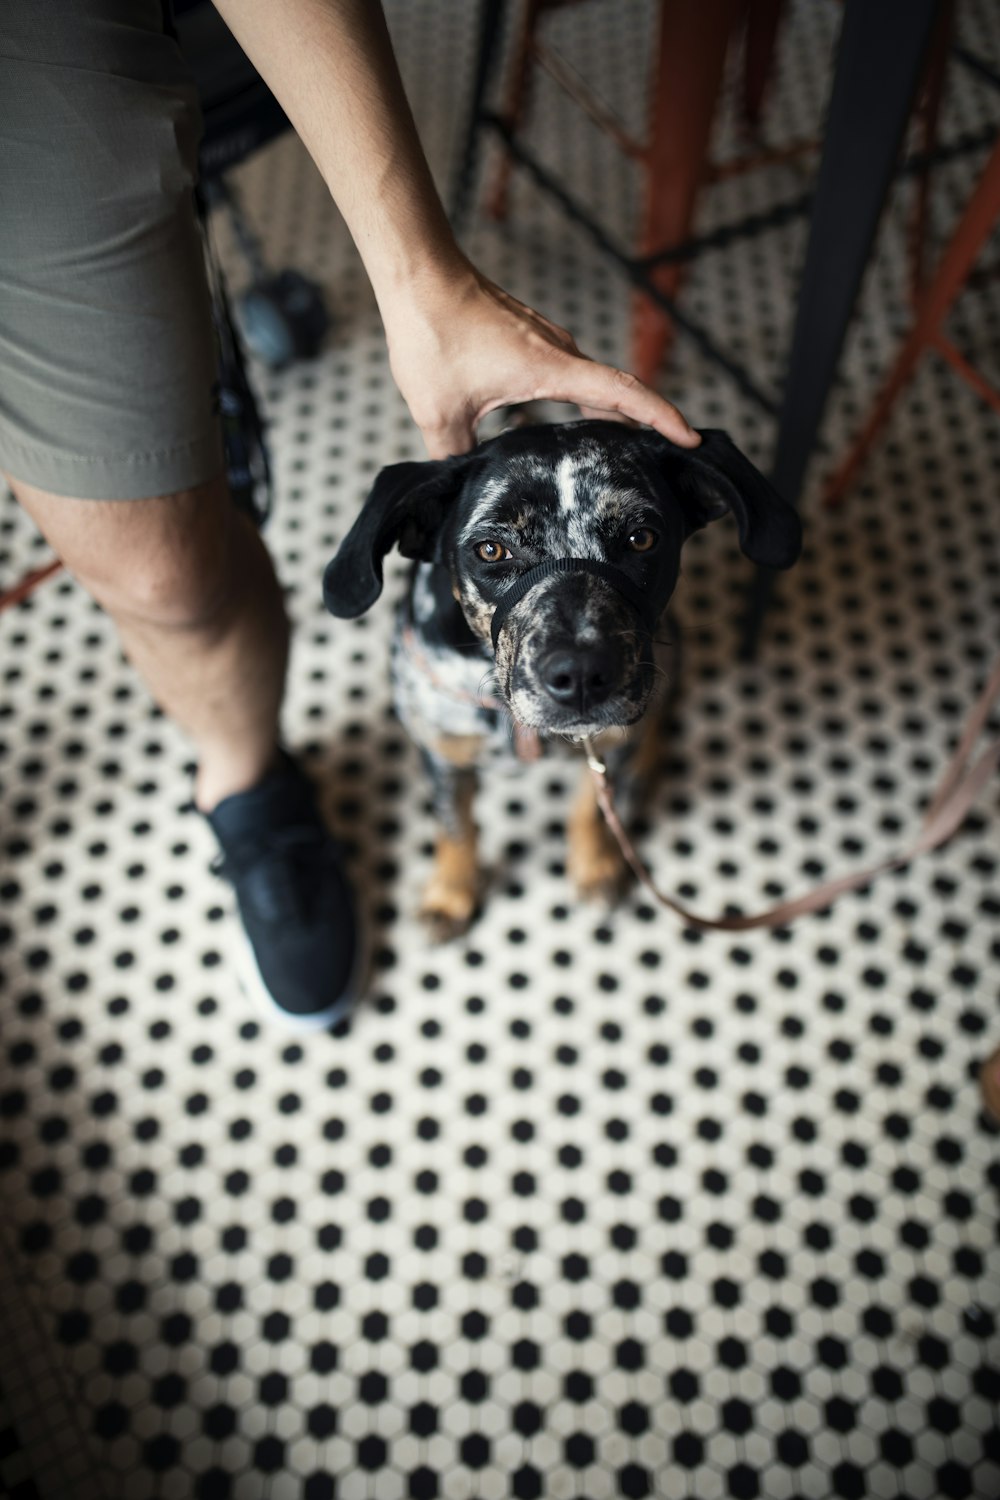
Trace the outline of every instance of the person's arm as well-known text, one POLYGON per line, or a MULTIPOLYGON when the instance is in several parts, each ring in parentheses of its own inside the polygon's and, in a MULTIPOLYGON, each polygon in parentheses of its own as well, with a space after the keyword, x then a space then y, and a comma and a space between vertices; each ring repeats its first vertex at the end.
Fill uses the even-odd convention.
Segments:
POLYGON ((623 416, 652 427, 686 447, 700 441, 678 410, 628 374, 582 357, 570 335, 484 278, 458 248, 437 193, 412 120, 378 0, 215 0, 217 8, 287 113, 322 174, 365 264, 383 319, 393 375, 433 458, 471 449, 479 420, 497 406, 544 398, 575 403, 591 415, 623 416))

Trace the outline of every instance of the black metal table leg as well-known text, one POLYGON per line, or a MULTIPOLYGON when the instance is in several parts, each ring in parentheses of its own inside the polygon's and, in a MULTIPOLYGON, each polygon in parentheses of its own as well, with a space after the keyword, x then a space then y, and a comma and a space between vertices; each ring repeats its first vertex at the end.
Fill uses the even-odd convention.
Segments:
POLYGON ((459 233, 463 226, 474 184, 479 152, 480 124, 485 99, 499 48, 507 0, 480 0, 479 41, 465 140, 451 195, 449 214, 453 228, 459 233))
MULTIPOLYGON (((775 486, 792 504, 797 502, 889 184, 895 168, 939 0, 846 0, 811 226, 786 377, 772 476, 775 486)), ((761 568, 752 583, 745 620, 742 653, 745 659, 753 656, 764 615, 773 590, 774 574, 761 568)))

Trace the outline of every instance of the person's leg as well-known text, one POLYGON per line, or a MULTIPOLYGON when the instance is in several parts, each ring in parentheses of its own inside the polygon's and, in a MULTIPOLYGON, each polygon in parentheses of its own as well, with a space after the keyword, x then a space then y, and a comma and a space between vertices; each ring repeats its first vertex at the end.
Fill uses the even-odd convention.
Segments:
POLYGON ((252 523, 233 507, 224 476, 187 490, 133 501, 106 501, 58 496, 16 479, 10 481, 16 495, 73 574, 115 621, 125 650, 165 712, 192 738, 198 754, 196 800, 223 847, 223 871, 233 882, 248 943, 243 970, 245 984, 289 1023, 305 1030, 332 1024, 350 1012, 358 981, 359 953, 353 897, 307 780, 278 745, 278 723, 290 633, 273 565, 252 523))
POLYGON ((205 485, 176 494, 127 502, 65 499, 11 478, 13 491, 68 568, 115 621, 124 649, 161 707, 190 736, 198 753, 197 806, 207 812, 224 798, 255 785, 275 762, 279 711, 288 650, 288 627, 273 565, 252 523, 232 506, 224 476, 205 485))
POLYGON ((233 506, 226 483, 211 305, 193 196, 201 118, 193 76, 164 23, 162 0, 77 0, 41 10, 29 0, 6 0, 0 69, 0 407, 0 470, 66 565, 115 620, 125 649, 165 712, 191 735, 200 762, 195 796, 221 846, 220 872, 232 882, 248 943, 243 968, 251 989, 297 1027, 327 1026, 348 1012, 356 988, 359 948, 354 900, 308 779, 276 741, 289 633, 272 565, 251 524, 233 506))

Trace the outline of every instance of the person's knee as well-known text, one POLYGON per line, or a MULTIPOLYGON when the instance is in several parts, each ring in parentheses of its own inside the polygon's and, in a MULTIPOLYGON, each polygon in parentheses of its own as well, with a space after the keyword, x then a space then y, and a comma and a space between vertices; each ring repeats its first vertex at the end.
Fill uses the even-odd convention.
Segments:
POLYGON ((244 519, 234 510, 223 478, 183 492, 133 501, 64 500, 19 486, 19 496, 71 572, 108 612, 167 630, 208 630, 224 621, 241 589, 240 553, 246 550, 244 519))
POLYGON ((120 571, 112 568, 99 583, 81 574, 81 580, 113 614, 123 614, 149 625, 182 631, 206 630, 225 621, 238 594, 240 579, 237 558, 237 516, 229 507, 199 506, 197 490, 163 498, 167 503, 148 533, 148 545, 120 571))

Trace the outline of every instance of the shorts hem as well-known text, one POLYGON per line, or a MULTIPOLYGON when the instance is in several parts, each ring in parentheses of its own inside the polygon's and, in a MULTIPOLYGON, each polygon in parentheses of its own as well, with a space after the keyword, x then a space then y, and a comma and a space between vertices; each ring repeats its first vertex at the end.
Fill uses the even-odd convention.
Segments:
POLYGON ((156 497, 195 488, 216 478, 226 469, 221 431, 217 429, 193 441, 170 449, 108 457, 71 454, 0 433, 0 471, 42 490, 68 498, 124 501, 156 497))

